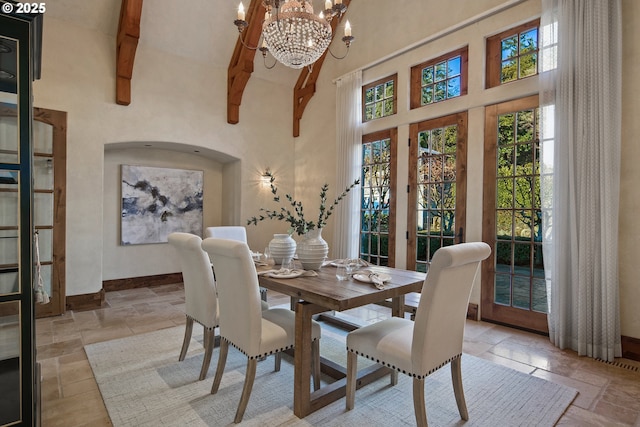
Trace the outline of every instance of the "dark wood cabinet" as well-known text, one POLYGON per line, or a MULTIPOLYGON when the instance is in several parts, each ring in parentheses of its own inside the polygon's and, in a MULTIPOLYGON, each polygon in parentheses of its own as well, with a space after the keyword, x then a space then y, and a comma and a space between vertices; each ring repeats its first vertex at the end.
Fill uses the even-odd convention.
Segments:
MULTIPOLYGON (((0 117, 0 426, 10 425, 39 426, 39 370, 36 364, 35 341, 35 317, 33 281, 34 265, 33 248, 34 227, 33 220, 33 163, 32 130, 33 111, 32 104, 32 82, 36 68, 33 53, 39 46, 36 29, 42 16, 20 16, 3 13, 0 17, 0 107, 15 111, 14 116, 0 117)), ((0 7, 14 3, 0 1, 0 7)))

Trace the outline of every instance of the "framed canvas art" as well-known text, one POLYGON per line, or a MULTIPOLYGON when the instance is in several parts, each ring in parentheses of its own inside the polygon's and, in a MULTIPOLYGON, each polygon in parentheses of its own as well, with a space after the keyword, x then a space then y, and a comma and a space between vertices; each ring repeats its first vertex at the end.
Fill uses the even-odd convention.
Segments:
POLYGON ((141 166, 121 165, 122 202, 121 207, 121 245, 128 245, 162 243, 166 243, 168 235, 173 232, 187 232, 201 236, 202 232, 203 204, 203 171, 141 166))

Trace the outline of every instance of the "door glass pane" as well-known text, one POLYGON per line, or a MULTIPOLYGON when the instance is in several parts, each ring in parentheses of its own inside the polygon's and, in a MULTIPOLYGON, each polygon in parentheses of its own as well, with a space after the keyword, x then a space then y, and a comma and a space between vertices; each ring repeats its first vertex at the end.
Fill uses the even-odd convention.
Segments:
MULTIPOLYGON (((52 295, 52 265, 42 265, 40 269, 40 276, 42 280, 42 284, 45 290, 48 295, 52 295)), ((36 273, 35 280, 38 280, 37 271, 36 273)))
POLYGON ((34 120, 32 125, 33 129, 33 149, 34 153, 41 154, 47 154, 52 155, 53 151, 53 133, 52 126, 46 123, 34 120))
POLYGON ((547 307, 544 283, 544 269, 541 246, 541 208, 539 190, 539 169, 537 165, 538 147, 538 113, 535 109, 499 115, 497 128, 499 145, 497 152, 496 167, 496 226, 495 233, 496 241, 495 268, 495 303, 525 310, 545 312, 547 307))
POLYGON ((20 420, 21 409, 20 390, 21 377, 20 372, 20 310, 18 301, 12 301, 8 302, 0 303, 0 394, 3 404, 0 413, 0 425, 9 424, 20 420))
POLYGON ((37 229, 38 235, 38 240, 40 260, 42 262, 52 262, 52 243, 53 229, 37 229))
POLYGON ((18 163, 18 148, 17 144, 18 140, 17 117, 13 116, 7 116, 4 107, 1 115, 0 113, 0 163, 5 163, 14 164, 18 163))
POLYGON ((53 158, 49 157, 34 156, 33 168, 34 190, 53 190, 54 180, 54 176, 53 172, 54 162, 53 158))
POLYGON ((441 247, 450 245, 454 242, 456 226, 455 222, 457 189, 456 161, 458 134, 457 124, 425 130, 418 133, 417 174, 417 198, 415 207, 417 215, 416 220, 416 270, 425 272, 435 251, 441 247))
POLYGON ((53 193, 34 193, 34 224, 37 226, 52 226, 53 220, 53 193))
POLYGON ((18 271, 19 249, 18 229, 19 223, 19 195, 18 191, 19 171, 9 171, 5 170, 0 172, 0 295, 19 292, 18 271))
POLYGON ((361 192, 361 234, 360 257, 369 262, 379 265, 388 265, 389 221, 391 193, 391 164, 391 138, 385 138, 380 140, 368 142, 363 144, 361 192))

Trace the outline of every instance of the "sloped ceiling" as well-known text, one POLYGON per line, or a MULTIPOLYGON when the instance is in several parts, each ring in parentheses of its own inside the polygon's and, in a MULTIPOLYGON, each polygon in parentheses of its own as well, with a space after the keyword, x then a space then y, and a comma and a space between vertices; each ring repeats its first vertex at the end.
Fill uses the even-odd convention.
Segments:
MULTIPOLYGON (((239 1, 225 0, 190 0, 186 1, 166 0, 145 0, 143 4, 138 48, 151 48, 214 67, 227 69, 238 35, 237 28, 233 25, 239 1)), ((122 0, 57 0, 48 2, 44 25, 46 30, 46 18, 50 16, 90 30, 97 31, 114 37, 114 49, 122 0)), ((272 70, 266 70, 262 65, 262 58, 258 54, 253 78, 260 78, 292 88, 299 72, 279 65, 272 70)), ((145 78, 136 73, 134 65, 133 78, 145 78)))

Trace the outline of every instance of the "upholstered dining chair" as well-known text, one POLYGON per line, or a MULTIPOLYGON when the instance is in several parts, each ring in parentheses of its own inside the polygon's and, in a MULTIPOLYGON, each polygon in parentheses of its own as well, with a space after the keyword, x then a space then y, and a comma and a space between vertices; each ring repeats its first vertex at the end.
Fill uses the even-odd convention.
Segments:
MULTIPOLYGON (((257 272, 249 248, 245 243, 223 239, 208 238, 203 240, 202 247, 209 255, 213 262, 216 273, 218 294, 220 302, 220 349, 217 369, 211 391, 212 395, 218 392, 230 344, 246 355, 248 359, 243 390, 234 420, 235 424, 241 422, 248 403, 256 373, 256 366, 259 359, 272 354, 276 356, 275 371, 279 371, 281 352, 294 346, 295 332, 295 313, 289 309, 279 308, 261 310, 257 272)), ((312 355, 314 386, 317 391, 320 385, 320 370, 319 341, 321 333, 319 324, 314 321, 312 327, 313 350, 312 355)))
MULTIPOLYGON (((241 242, 247 243, 247 239, 246 228, 243 226, 212 226, 205 228, 205 238, 216 238, 240 241, 241 242)), ((266 303, 267 299, 267 289, 263 288, 260 288, 261 299, 266 303)), ((268 304, 263 304, 263 308, 268 308, 268 304)))
POLYGON ((246 243, 247 243, 247 239, 246 228, 243 226, 212 226, 205 228, 205 238, 217 238, 240 241, 246 243))
POLYGON ((427 421, 424 397, 425 377, 451 362, 452 383, 459 412, 462 420, 468 420, 468 413, 464 396, 461 371, 461 361, 464 329, 468 304, 472 287, 482 261, 488 257, 491 251, 490 246, 482 242, 473 242, 444 247, 437 250, 434 255, 422 288, 420 301, 415 316, 415 321, 397 317, 392 317, 356 330, 347 334, 347 381, 346 408, 350 411, 354 406, 358 354, 392 368, 391 385, 397 384, 397 373, 401 372, 413 377, 413 398, 415 417, 418 426, 427 426, 427 421))
POLYGON ((187 233, 175 232, 168 235, 168 243, 175 248, 181 267, 185 291, 186 315, 186 322, 185 333, 179 361, 184 361, 191 339, 194 321, 200 324, 204 327, 204 344, 205 352, 199 380, 205 379, 210 364, 214 343, 214 331, 218 324, 218 304, 216 292, 216 287, 209 257, 201 246, 202 240, 199 236, 187 233))

